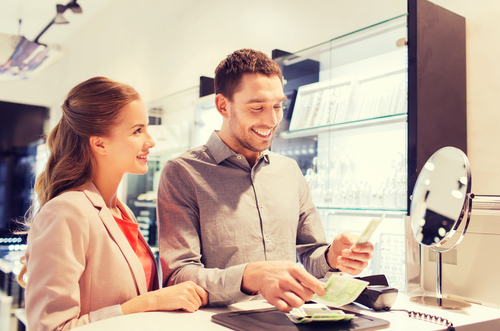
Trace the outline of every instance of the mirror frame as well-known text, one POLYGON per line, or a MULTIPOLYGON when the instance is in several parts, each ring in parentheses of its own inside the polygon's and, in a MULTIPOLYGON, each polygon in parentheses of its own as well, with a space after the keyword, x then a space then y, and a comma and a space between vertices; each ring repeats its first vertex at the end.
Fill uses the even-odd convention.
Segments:
MULTIPOLYGON (((466 155, 458 148, 447 146, 449 147, 444 147, 435 152, 426 162, 432 161, 435 156, 439 153, 441 153, 446 150, 452 150, 460 155, 466 170, 466 179, 467 177, 466 191, 464 195, 464 201, 458 218, 453 225, 453 226, 439 242, 428 245, 423 243, 417 238, 417 234, 414 228, 413 215, 414 208, 413 199, 410 210, 410 221, 412 232, 418 243, 431 249, 437 252, 445 252, 450 250, 460 243, 466 232, 469 224, 472 207, 472 202, 471 185, 472 187, 470 164, 466 155)), ((417 187, 424 178, 421 170, 415 183, 411 198, 414 196, 415 191, 417 187)))

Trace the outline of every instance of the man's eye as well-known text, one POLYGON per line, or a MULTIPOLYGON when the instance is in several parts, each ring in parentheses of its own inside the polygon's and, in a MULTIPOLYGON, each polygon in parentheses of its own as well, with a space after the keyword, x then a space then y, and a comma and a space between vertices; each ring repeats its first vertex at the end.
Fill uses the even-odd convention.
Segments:
POLYGON ((254 111, 259 111, 263 109, 262 107, 255 107, 257 108, 252 107, 251 109, 254 111))

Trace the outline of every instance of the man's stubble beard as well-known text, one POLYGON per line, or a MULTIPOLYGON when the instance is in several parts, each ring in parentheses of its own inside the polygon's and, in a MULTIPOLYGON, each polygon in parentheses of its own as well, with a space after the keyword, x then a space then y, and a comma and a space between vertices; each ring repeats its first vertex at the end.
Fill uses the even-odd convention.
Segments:
POLYGON ((237 116, 234 112, 233 114, 235 115, 229 116, 228 121, 229 126, 231 134, 238 143, 243 147, 253 152, 257 152, 259 153, 270 148, 273 140, 274 138, 274 128, 273 130, 271 138, 268 145, 263 149, 258 149, 253 146, 247 141, 239 137, 244 137, 246 136, 246 132, 240 132, 243 134, 239 135, 238 135, 235 129, 235 127, 239 127, 239 120, 237 116))

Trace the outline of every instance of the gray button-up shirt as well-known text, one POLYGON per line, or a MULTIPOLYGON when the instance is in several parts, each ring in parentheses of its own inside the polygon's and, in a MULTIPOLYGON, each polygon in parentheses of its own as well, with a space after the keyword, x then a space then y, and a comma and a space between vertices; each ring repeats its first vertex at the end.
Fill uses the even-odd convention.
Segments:
POLYGON ((299 260, 310 273, 319 278, 331 270, 325 258, 325 251, 328 246, 325 240, 323 227, 311 198, 308 186, 295 160, 268 151, 264 151, 254 166, 250 167, 245 157, 232 151, 214 131, 206 145, 188 151, 166 163, 161 175, 158 194, 159 244, 164 285, 171 285, 191 280, 209 291, 209 304, 214 305, 225 305, 248 299, 247 295, 241 291, 242 274, 247 263, 259 261, 294 261, 299 260))

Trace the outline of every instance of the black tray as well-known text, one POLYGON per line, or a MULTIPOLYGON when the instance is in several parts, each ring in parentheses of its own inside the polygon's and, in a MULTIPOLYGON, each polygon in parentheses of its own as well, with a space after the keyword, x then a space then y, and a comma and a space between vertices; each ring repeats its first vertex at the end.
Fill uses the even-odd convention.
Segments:
POLYGON ((383 329, 389 327, 390 322, 385 320, 342 309, 347 313, 357 315, 356 319, 349 321, 331 321, 315 322, 300 324, 294 324, 284 313, 279 311, 275 308, 265 308, 252 310, 233 312, 214 314, 211 321, 235 330, 248 331, 263 331, 268 330, 273 331, 284 330, 297 331, 295 330, 306 331, 312 330, 317 331, 327 330, 332 331, 362 330, 366 331, 383 329))

